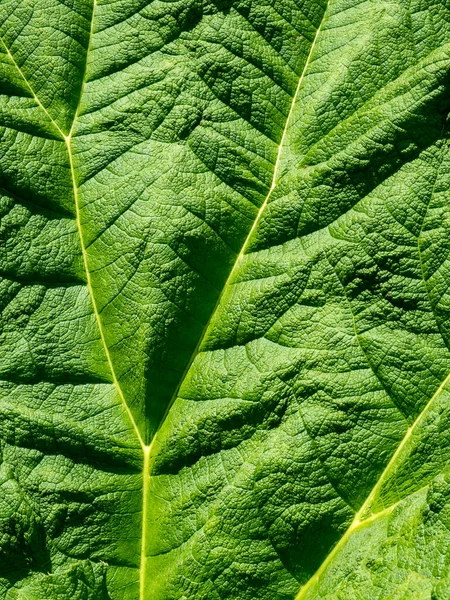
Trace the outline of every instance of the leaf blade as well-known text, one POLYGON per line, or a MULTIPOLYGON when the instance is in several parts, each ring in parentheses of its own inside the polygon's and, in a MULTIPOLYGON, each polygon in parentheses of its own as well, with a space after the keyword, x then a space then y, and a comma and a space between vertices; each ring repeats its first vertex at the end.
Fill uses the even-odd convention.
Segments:
MULTIPOLYGON (((445 436, 435 441, 436 423, 445 423, 445 394, 438 396, 423 424, 409 428, 450 371, 447 342, 445 191, 447 187, 445 116, 448 62, 446 7, 441 2, 416 12, 404 4, 332 1, 325 18, 325 3, 190 3, 98 3, 87 43, 85 18, 91 3, 80 2, 78 16, 49 11, 49 19, 65 14, 59 34, 80 18, 82 49, 69 80, 70 103, 45 91, 72 68, 69 60, 34 92, 36 78, 29 61, 39 67, 57 37, 33 55, 25 45, 18 64, 9 50, 3 55, 9 98, 1 98, 6 142, 1 171, 9 249, 1 269, 5 276, 4 337, 5 416, 21 434, 2 433, 3 488, 24 501, 17 520, 18 543, 6 537, 13 557, 22 543, 26 556, 12 585, 30 597, 195 598, 292 598, 332 548, 342 574, 351 562, 358 574, 355 593, 366 593, 356 538, 367 535, 375 556, 384 542, 400 548, 389 532, 402 516, 436 504, 436 493, 445 495, 445 436), (376 482, 383 482, 377 515, 351 533, 348 546, 339 541, 376 482), (400 452, 405 431, 420 431, 419 445, 400 452), (55 518, 60 529, 46 534, 44 525, 67 509, 68 519, 55 518), (393 454, 399 466, 388 479, 380 475, 393 454), (17 412, 12 398, 24 396, 26 409, 17 412), (21 470, 20 461, 31 466, 32 486, 21 470), (431 444, 435 450, 423 465, 419 459, 431 444), (411 464, 416 464, 417 477, 410 488, 411 464), (111 426, 98 415, 115 414, 111 426), (85 530, 75 521, 88 514, 85 530), (50 577, 43 570, 52 562, 56 565, 50 577), (44 467, 33 466, 38 452, 44 467), (97 480, 91 491, 82 483, 97 480), (45 244, 55 250, 45 258, 45 244), (38 438, 29 432, 37 422, 38 438)), ((445 584, 410 575, 420 557, 413 556, 398 588, 387 578, 388 594, 445 594, 445 584)), ((323 594, 336 585, 328 571, 323 570, 323 594)))

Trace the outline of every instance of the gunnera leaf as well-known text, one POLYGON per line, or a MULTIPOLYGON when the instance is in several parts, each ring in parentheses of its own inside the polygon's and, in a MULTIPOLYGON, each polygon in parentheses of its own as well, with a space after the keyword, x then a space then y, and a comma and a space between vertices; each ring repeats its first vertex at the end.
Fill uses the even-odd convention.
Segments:
POLYGON ((0 15, 0 599, 23 600, 447 600, 450 596, 450 434, 450 163, 448 121, 450 106, 450 2, 437 0, 1 0, 0 15))

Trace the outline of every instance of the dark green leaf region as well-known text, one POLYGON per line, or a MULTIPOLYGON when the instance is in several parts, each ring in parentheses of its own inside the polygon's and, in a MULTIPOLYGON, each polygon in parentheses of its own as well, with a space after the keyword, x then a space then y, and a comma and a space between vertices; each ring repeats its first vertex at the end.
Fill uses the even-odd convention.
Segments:
POLYGON ((0 0, 0 600, 450 600, 450 0, 0 0))

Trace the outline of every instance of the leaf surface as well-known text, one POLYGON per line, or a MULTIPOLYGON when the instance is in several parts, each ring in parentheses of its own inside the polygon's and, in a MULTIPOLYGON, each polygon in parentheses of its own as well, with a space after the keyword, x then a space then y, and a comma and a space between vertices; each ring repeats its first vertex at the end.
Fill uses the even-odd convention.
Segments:
POLYGON ((10 600, 314 600, 447 599, 449 594, 449 341, 450 161, 447 119, 450 102, 450 4, 445 0, 203 0, 37 0, 3 0, 0 5, 0 274, 1 278, 0 415, 0 597, 10 600))

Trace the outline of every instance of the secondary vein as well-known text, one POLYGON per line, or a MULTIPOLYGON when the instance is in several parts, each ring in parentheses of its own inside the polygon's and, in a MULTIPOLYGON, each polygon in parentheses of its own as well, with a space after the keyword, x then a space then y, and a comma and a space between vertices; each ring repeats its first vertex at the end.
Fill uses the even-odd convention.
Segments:
POLYGON ((93 4, 88 45, 82 83, 77 106, 69 133, 65 133, 44 106, 2 38, 0 38, 0 42, 6 52, 9 59, 16 69, 36 103, 59 133, 66 146, 72 182, 75 208, 75 217, 86 278, 86 283, 91 300, 94 314, 114 385, 134 430, 144 455, 143 468, 143 486, 142 525, 139 579, 140 599, 143 600, 145 596, 146 552, 146 530, 148 495, 148 476, 151 445, 146 445, 129 406, 115 372, 114 364, 110 355, 93 288, 86 249, 84 241, 80 210, 79 193, 76 177, 73 154, 71 145, 73 134, 79 113, 86 80, 87 61, 92 42, 94 27, 94 19, 97 2, 93 0, 93 4))
MULTIPOLYGON (((401 500, 395 504, 377 513, 371 513, 370 510, 372 504, 387 478, 395 466, 397 460, 416 429, 421 423, 439 395, 450 381, 450 372, 446 377, 413 423, 408 429, 405 435, 392 456, 389 462, 380 476, 348 528, 332 550, 327 556, 318 569, 300 590, 295 600, 304 600, 308 591, 316 584, 332 560, 344 546, 352 533, 357 529, 375 520, 387 512, 394 509, 401 500)), ((419 491, 415 490, 412 493, 419 491)))
POLYGON ((31 85, 28 81, 22 70, 19 66, 11 52, 6 44, 2 38, 0 38, 0 42, 6 52, 9 59, 21 77, 36 103, 44 113, 64 140, 66 136, 65 134, 41 102, 38 97, 31 85))
POLYGON ((163 422, 171 407, 177 397, 182 384, 195 358, 199 353, 202 345, 211 327, 213 317, 223 298, 224 294, 232 280, 247 250, 252 237, 259 224, 271 197, 278 184, 281 159, 284 149, 287 132, 291 122, 295 106, 306 74, 310 64, 315 49, 316 43, 325 20, 329 5, 332 0, 328 0, 320 23, 317 29, 295 91, 286 120, 277 152, 271 184, 268 192, 256 215, 249 232, 225 282, 214 308, 211 312, 209 320, 206 324, 177 387, 169 403, 164 416, 161 422, 163 422))

